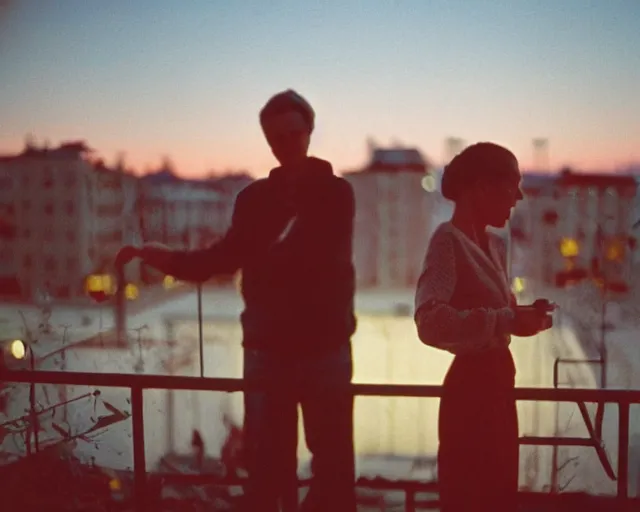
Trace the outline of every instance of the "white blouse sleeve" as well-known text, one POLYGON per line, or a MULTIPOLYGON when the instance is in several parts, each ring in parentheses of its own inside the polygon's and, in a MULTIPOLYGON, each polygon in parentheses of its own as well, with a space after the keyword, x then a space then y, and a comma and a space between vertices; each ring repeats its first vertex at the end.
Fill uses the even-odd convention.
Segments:
POLYGON ((452 234, 442 230, 436 230, 430 242, 422 272, 417 285, 415 308, 415 320, 420 340, 425 344, 457 354, 480 352, 496 346, 508 346, 514 313, 510 307, 498 309, 482 308, 459 310, 449 305, 457 286, 465 286, 457 282, 456 263, 452 234))

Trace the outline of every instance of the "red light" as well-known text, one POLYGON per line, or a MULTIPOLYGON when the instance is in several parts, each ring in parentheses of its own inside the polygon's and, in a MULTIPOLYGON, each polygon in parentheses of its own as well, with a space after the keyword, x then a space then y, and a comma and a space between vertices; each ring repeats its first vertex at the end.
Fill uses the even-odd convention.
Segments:
POLYGON ((102 303, 108 300, 109 296, 103 291, 90 291, 88 294, 94 301, 98 303, 102 303))

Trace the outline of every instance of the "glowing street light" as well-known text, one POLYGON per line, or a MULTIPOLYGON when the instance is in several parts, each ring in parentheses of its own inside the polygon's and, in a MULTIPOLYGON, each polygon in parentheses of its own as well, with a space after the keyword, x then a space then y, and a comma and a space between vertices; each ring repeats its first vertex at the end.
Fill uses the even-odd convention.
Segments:
POLYGON ((518 294, 523 292, 525 288, 525 281, 523 278, 519 277, 515 277, 513 280, 512 285, 512 289, 514 293, 518 294))
POLYGON ((11 342, 9 346, 9 352, 14 358, 18 360, 22 360, 26 357, 27 353, 27 347, 25 343, 20 339, 16 339, 11 342))
POLYGON ((433 175, 431 174, 426 174, 422 179, 421 184, 422 188, 426 191, 430 193, 434 192, 436 189, 436 181, 433 175))
POLYGON ((106 301, 109 297, 115 293, 116 289, 116 283, 112 276, 108 274, 91 274, 85 280, 85 290, 90 297, 98 303, 106 301))
POLYGON ((560 242, 560 251, 562 255, 567 258, 571 258, 575 257, 579 255, 580 249, 578 242, 574 239, 564 237, 560 242))
POLYGON ((621 240, 617 238, 613 238, 606 244, 605 253, 605 259, 612 262, 620 262, 624 259, 625 255, 625 244, 621 240))
POLYGON ((172 276, 170 275, 166 275, 163 280, 163 287, 167 290, 174 288, 177 284, 177 283, 176 279, 172 276))
POLYGON ((3 340, 0 340, 0 369, 22 369, 28 367, 33 370, 35 362, 33 353, 28 343, 21 339, 7 339, 3 340))
POLYGON ((138 287, 134 284, 130 283, 125 286, 124 291, 125 296, 127 300, 136 300, 139 296, 139 291, 138 287))

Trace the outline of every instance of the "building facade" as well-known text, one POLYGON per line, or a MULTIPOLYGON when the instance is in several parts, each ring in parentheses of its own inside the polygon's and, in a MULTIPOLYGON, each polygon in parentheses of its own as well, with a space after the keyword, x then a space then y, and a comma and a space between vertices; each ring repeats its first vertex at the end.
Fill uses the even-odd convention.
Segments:
POLYGON ((423 186, 424 180, 432 167, 418 150, 411 148, 397 148, 383 149, 372 146, 369 162, 362 170, 346 173, 345 177, 352 185, 356 200, 356 214, 354 230, 354 257, 358 286, 363 287, 398 288, 414 287, 420 274, 425 252, 433 225, 432 220, 437 202, 437 192, 427 192, 423 186))
POLYGON ((70 142, 53 149, 27 147, 21 154, 0 158, 0 203, 10 214, 15 227, 15 234, 9 249, 3 248, 4 273, 9 267, 18 281, 22 298, 27 300, 54 299, 85 299, 85 280, 87 276, 108 266, 122 244, 135 237, 125 222, 127 203, 131 203, 131 196, 136 194, 136 178, 91 161, 89 157, 90 149, 82 142, 70 142))
POLYGON ((632 263, 636 256, 635 245, 629 240, 633 235, 633 226, 637 209, 637 183, 635 178, 628 175, 606 174, 581 174, 566 170, 562 173, 550 175, 524 175, 522 186, 525 198, 516 208, 511 225, 513 243, 523 249, 520 253, 524 259, 521 263, 522 270, 528 277, 550 284, 554 283, 558 273, 574 269, 587 269, 591 271, 593 266, 607 262, 609 275, 612 279, 628 279, 632 263), (613 247, 618 241, 623 245, 617 249, 613 247), (613 254, 618 249, 619 255, 613 254))
MULTIPOLYGON (((162 169, 158 172, 141 177, 137 206, 140 220, 142 241, 161 243, 173 248, 192 249, 205 247, 221 237, 228 227, 227 215, 228 203, 226 196, 218 191, 210 181, 180 179, 167 169, 162 169)), ((143 282, 155 282, 161 279, 161 275, 142 264, 141 271, 143 282)))

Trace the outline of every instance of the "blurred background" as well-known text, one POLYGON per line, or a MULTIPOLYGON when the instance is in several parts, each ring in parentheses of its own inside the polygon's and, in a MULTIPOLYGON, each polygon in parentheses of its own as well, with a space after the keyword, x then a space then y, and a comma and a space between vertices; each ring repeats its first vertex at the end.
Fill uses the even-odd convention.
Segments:
MULTIPOLYGON (((413 321, 413 294, 431 232, 451 214, 452 206, 439 192, 442 168, 467 145, 485 139, 510 147, 521 161, 524 197, 502 235, 510 246, 510 278, 521 303, 545 296, 559 304, 555 329, 534 338, 512 342, 520 386, 640 389, 640 329, 636 239, 640 208, 637 186, 640 169, 640 3, 635 0, 580 1, 402 0, 299 2, 138 0, 129 4, 74 0, 59 2, 0 0, 0 340, 5 368, 199 376, 201 356, 206 377, 242 376, 239 277, 209 281, 201 290, 203 350, 200 354, 196 288, 134 262, 127 267, 127 338, 115 336, 113 257, 122 245, 156 241, 178 248, 201 248, 224 236, 238 192, 277 165, 260 131, 257 112, 273 93, 292 87, 306 97, 317 111, 311 153, 326 159, 352 184, 356 197, 355 247, 358 329, 353 339, 356 383, 440 384, 452 357, 420 344, 413 321)), ((125 389, 4 383, 0 395, 0 462, 8 468, 46 449, 106 474, 110 496, 121 492, 132 461, 129 391, 125 389)), ((520 402, 520 435, 591 438, 591 446, 522 446, 520 487, 525 491, 614 495, 616 490, 618 428, 616 406, 520 402)), ((356 450, 360 477, 430 481, 435 477, 438 400, 394 397, 356 400, 356 450)), ((155 389, 145 393, 145 445, 148 471, 194 472, 193 431, 201 434, 207 461, 218 462, 232 423, 242 425, 241 395, 155 389)), ((640 497, 640 405, 631 408, 628 494, 640 497)), ((362 498, 363 506, 402 506, 402 495, 373 491, 362 498)), ((300 473, 308 474, 308 451, 300 441, 300 473)))

